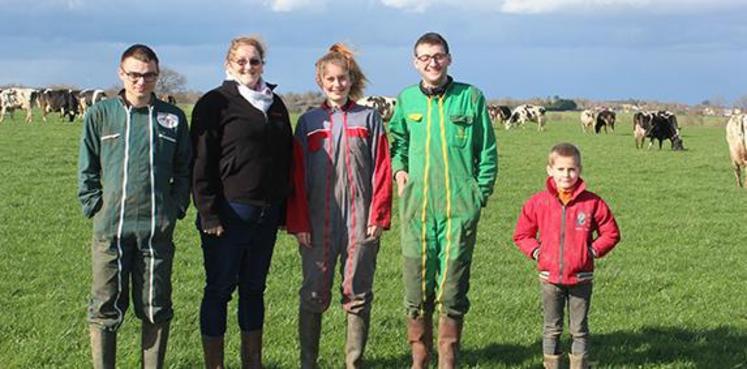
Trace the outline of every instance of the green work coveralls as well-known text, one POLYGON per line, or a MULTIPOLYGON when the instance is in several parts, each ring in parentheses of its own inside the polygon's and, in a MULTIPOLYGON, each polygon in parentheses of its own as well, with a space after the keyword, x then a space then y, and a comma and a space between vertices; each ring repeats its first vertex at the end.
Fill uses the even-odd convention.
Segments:
POLYGON ((410 175, 400 200, 401 243, 404 260, 405 307, 410 318, 431 313, 438 306, 440 314, 456 318, 462 317, 469 309, 468 291, 471 262, 481 210, 492 191, 497 172, 497 153, 495 137, 482 92, 471 85, 450 81, 442 95, 427 96, 417 84, 402 91, 398 98, 394 115, 389 123, 391 140, 392 172, 405 171, 410 175))
POLYGON ((153 94, 151 106, 134 108, 126 104, 120 96, 99 102, 90 108, 84 119, 79 161, 79 187, 78 194, 85 216, 93 218, 92 265, 93 272, 88 315, 88 323, 115 332, 122 323, 128 305, 130 280, 136 316, 155 324, 171 320, 173 315, 171 297, 171 273, 174 250, 172 237, 177 218, 183 218, 189 204, 192 150, 185 115, 179 108, 159 100, 153 94))

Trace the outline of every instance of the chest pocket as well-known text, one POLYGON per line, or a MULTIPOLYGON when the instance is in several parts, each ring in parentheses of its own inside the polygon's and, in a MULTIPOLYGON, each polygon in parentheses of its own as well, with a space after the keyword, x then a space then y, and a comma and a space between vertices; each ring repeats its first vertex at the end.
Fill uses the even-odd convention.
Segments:
POLYGON ((460 148, 464 148, 467 144, 471 135, 472 126, 474 119, 473 115, 461 114, 451 114, 449 120, 451 123, 449 138, 449 145, 460 148))
POLYGON ((325 129, 318 129, 307 133, 307 148, 309 152, 316 152, 320 150, 324 145, 326 139, 330 136, 329 130, 325 129))
POLYGON ((169 164, 173 162, 173 156, 174 158, 177 142, 176 133, 171 131, 163 130, 158 130, 156 134, 157 136, 156 145, 156 160, 160 162, 169 164))

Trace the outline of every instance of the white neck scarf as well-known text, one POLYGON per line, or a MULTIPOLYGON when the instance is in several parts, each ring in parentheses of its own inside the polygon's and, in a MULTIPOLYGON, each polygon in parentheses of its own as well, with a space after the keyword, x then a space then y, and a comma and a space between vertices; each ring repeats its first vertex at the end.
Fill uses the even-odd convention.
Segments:
POLYGON ((273 92, 262 79, 259 80, 257 90, 252 89, 238 81, 229 71, 226 71, 226 80, 237 82, 239 94, 254 107, 266 114, 273 102, 273 92))

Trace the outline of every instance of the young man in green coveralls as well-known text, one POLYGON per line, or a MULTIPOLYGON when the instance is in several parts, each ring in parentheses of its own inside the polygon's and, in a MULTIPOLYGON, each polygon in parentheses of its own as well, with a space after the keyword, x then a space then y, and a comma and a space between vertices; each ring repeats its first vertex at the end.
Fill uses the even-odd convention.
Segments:
POLYGON ((471 261, 476 239, 476 232, 481 210, 492 191, 497 172, 497 152, 494 134, 482 92, 471 85, 454 81, 446 72, 452 60, 446 40, 438 33, 426 33, 415 42, 413 63, 421 77, 421 83, 405 88, 399 95, 394 115, 389 123, 391 140, 392 168, 400 196, 401 242, 404 259, 405 302, 408 318, 407 333, 412 352, 412 369, 427 368, 430 358, 433 338, 432 327, 432 314, 437 308, 439 316, 438 339, 438 368, 455 368, 463 320, 469 308, 468 292, 471 261))
POLYGON ((142 368, 163 368, 170 321, 173 315, 171 299, 171 274, 174 251, 173 232, 177 219, 183 218, 189 203, 190 187, 191 144, 185 115, 179 108, 159 100, 153 94, 159 71, 157 55, 146 45, 133 45, 123 53, 119 67, 119 76, 125 86, 118 96, 95 104, 85 114, 79 161, 79 196, 85 216, 93 217, 92 274, 91 298, 88 309, 93 365, 95 369, 115 369, 116 333, 123 321, 129 300, 129 287, 131 282, 135 314, 142 322, 142 368))

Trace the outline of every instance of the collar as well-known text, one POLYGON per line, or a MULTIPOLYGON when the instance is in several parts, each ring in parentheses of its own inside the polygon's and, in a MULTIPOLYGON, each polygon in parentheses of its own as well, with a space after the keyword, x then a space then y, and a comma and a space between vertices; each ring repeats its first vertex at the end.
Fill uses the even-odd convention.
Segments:
POLYGON ((343 111, 346 112, 350 110, 354 105, 355 104, 353 100, 349 99, 348 99, 346 103, 339 107, 333 107, 329 105, 326 99, 321 103, 321 108, 329 112, 333 112, 337 110, 343 111))
MULTIPOLYGON (((141 109, 139 108, 133 107, 127 100, 125 96, 126 92, 125 89, 121 89, 118 93, 118 97, 123 105, 126 107, 131 107, 134 109, 141 109)), ((156 95, 152 91, 149 103, 145 106, 140 108, 146 108, 153 105, 154 101, 157 99, 156 95)))
MULTIPOLYGON (((234 80, 224 80, 222 84, 222 88, 232 95, 239 96, 238 86, 238 82, 234 80)), ((277 84, 273 84, 266 82, 265 81, 266 86, 272 91, 274 92, 274 90, 277 86, 277 84)))
MULTIPOLYGON (((574 188, 571 191, 572 194, 569 203, 573 201, 577 196, 586 190, 586 186, 584 181, 580 176, 574 188)), ((549 193, 556 197, 558 196, 559 192, 551 176, 548 176, 546 180, 546 188, 549 193)))
POLYGON ((453 82, 453 78, 447 74, 447 78, 444 84, 441 86, 433 88, 427 88, 424 86, 422 80, 419 84, 420 91, 427 96, 431 97, 436 96, 441 96, 446 92, 453 82))

